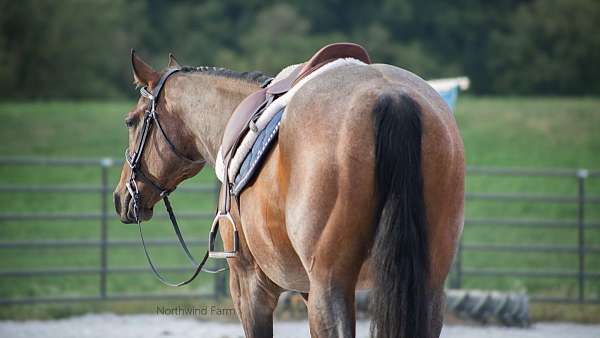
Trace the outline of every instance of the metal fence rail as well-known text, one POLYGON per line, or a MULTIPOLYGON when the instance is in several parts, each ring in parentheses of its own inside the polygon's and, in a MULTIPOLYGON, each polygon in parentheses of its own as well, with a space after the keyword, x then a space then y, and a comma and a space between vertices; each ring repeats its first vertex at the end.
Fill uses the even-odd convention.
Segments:
MULTIPOLYGON (((578 290, 577 298, 531 296, 532 301, 557 302, 600 303, 600 299, 586 297, 585 288, 586 281, 600 278, 600 271, 585 271, 586 256, 600 254, 600 246, 591 246, 585 244, 585 230, 600 230, 600 220, 585 219, 586 206, 600 204, 600 195, 586 195, 586 181, 600 176, 600 171, 561 169, 529 169, 515 168, 469 167, 467 171, 469 176, 499 176, 572 178, 577 188, 577 195, 519 193, 490 193, 470 192, 466 194, 467 201, 493 201, 507 203, 573 204, 577 206, 576 218, 570 219, 548 219, 472 218, 465 221, 467 227, 492 225, 511 227, 554 228, 577 229, 577 242, 572 245, 532 244, 513 243, 509 244, 461 243, 454 265, 450 285, 454 288, 461 288, 465 276, 484 276, 495 277, 506 276, 536 278, 555 278, 577 280, 578 290), (577 268, 572 270, 533 270, 463 267, 464 252, 493 252, 558 253, 578 256, 577 268)), ((99 266, 86 268, 74 267, 24 269, 0 269, 0 278, 27 278, 43 276, 86 275, 99 275, 99 293, 93 296, 8 299, 0 299, 0 304, 21 304, 55 302, 149 299, 171 299, 197 297, 218 297, 224 294, 225 276, 215 276, 213 291, 207 294, 158 293, 148 294, 113 294, 107 292, 107 279, 110 274, 140 274, 149 272, 147 266, 108 267, 108 248, 138 246, 138 240, 108 239, 108 221, 115 216, 107 202, 111 191, 108 176, 110 168, 121 165, 123 161, 108 158, 96 159, 12 158, 0 158, 0 166, 95 167, 100 168, 100 181, 98 185, 0 185, 0 194, 15 193, 31 194, 36 193, 98 194, 100 200, 98 212, 76 213, 67 212, 55 213, 28 213, 0 212, 0 222, 77 220, 98 221, 100 230, 99 238, 92 240, 0 240, 0 250, 29 250, 41 248, 88 248, 100 250, 99 266)), ((204 185, 191 187, 181 187, 180 191, 217 194, 218 185, 204 185)), ((177 214, 180 219, 211 219, 212 213, 189 212, 177 214)), ((147 239, 149 245, 169 246, 178 244, 176 240, 147 239)), ((182 267, 172 266, 161 269, 170 272, 183 272, 189 270, 182 267)), ((190 244, 206 245, 206 239, 188 239, 190 244)), ((166 218, 166 215, 156 215, 157 218, 166 218)))
MULTIPOLYGON (((0 278, 26 278, 46 276, 83 275, 99 275, 98 295, 88 296, 79 296, 15 298, 0 299, 0 305, 10 305, 57 302, 141 300, 207 298, 214 298, 223 295, 225 291, 223 275, 215 277, 213 291, 208 293, 123 293, 115 294, 107 292, 108 274, 142 274, 150 272, 146 266, 122 267, 108 267, 108 247, 128 247, 140 245, 138 240, 108 240, 108 220, 115 217, 107 202, 111 192, 108 176, 110 168, 123 165, 123 161, 110 158, 90 159, 41 158, 31 157, 2 157, 0 161, 0 166, 80 167, 96 167, 100 169, 100 185, 0 185, 0 193, 51 193, 98 194, 100 198, 99 212, 91 213, 46 213, 42 212, 32 213, 18 213, 4 212, 0 213, 0 221, 36 221, 87 220, 99 221, 100 235, 98 240, 40 240, 18 241, 0 241, 0 249, 36 249, 41 247, 59 249, 76 248, 100 249, 100 266, 91 268, 70 267, 35 269, 0 269, 0 278)), ((217 194, 218 185, 204 185, 191 187, 181 187, 178 191, 217 194)), ((212 213, 182 212, 177 215, 179 219, 212 219, 212 213)), ((174 240, 146 239, 148 245, 175 246, 178 242, 174 240)), ((188 272, 190 267, 161 267, 161 271, 170 272, 188 272)), ((207 245, 207 239, 186 239, 190 245, 194 244, 207 245)), ((159 219, 166 219, 168 215, 155 215, 159 219)))
POLYGON ((600 246, 587 246, 585 242, 585 229, 600 229, 600 221, 585 219, 586 205, 600 204, 600 195, 586 195, 586 182, 591 178, 600 177, 600 170, 592 171, 585 169, 535 169, 513 168, 469 167, 467 173, 471 176, 503 176, 526 177, 549 177, 573 179, 577 189, 577 195, 573 196, 567 195, 516 193, 466 193, 466 200, 488 200, 505 202, 558 203, 577 204, 577 214, 575 219, 550 220, 546 219, 466 219, 465 225, 473 226, 482 225, 498 225, 543 228, 577 228, 577 245, 521 244, 505 244, 465 243, 461 242, 453 268, 454 277, 451 281, 451 286, 455 288, 461 288, 463 276, 511 276, 570 279, 577 278, 577 298, 539 296, 535 295, 531 296, 531 301, 544 302, 589 303, 600 304, 600 298, 586 298, 585 289, 585 284, 587 280, 600 278, 600 271, 586 271, 586 255, 600 253, 600 246), (463 268, 463 256, 465 251, 496 252, 514 252, 561 253, 577 255, 578 260, 577 269, 568 271, 560 270, 532 270, 463 268))

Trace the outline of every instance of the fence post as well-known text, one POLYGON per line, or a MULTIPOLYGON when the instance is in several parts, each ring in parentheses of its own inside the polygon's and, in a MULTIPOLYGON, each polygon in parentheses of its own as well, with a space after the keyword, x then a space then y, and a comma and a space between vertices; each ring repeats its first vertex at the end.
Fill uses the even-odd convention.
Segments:
MULTIPOLYGON (((227 290, 227 283, 228 279, 226 278, 228 274, 228 271, 224 271, 224 272, 217 274, 214 276, 215 288, 214 296, 215 300, 218 300, 223 297, 226 297, 228 293, 227 290)), ((219 263, 215 265, 216 268, 220 268, 225 266, 223 263, 219 263)))
POLYGON ((579 258, 578 267, 578 299, 579 303, 583 303, 585 300, 585 217, 584 211, 585 207, 585 181, 588 176, 588 170, 584 169, 580 169, 577 171, 578 191, 578 260, 579 258))
POLYGON ((100 234, 101 238, 100 243, 100 298, 105 299, 107 295, 107 241, 108 231, 107 227, 108 217, 108 210, 107 201, 109 188, 108 185, 108 170, 112 163, 112 159, 108 158, 105 158, 100 161, 101 167, 101 190, 100 194, 101 200, 101 215, 100 234))
POLYGON ((462 242, 463 244, 462 237, 459 242, 458 250, 457 251, 454 266, 454 277, 452 281, 451 286, 453 289, 460 289, 462 285, 462 242))

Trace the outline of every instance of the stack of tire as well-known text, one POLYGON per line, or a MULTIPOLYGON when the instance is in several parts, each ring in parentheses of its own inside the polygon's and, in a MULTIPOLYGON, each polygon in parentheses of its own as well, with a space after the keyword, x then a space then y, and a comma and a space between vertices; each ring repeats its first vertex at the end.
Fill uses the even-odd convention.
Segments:
MULTIPOLYGON (((525 327, 529 325, 529 303, 527 295, 523 293, 511 293, 492 291, 470 290, 446 290, 446 297, 447 313, 461 320, 468 322, 475 322, 481 324, 497 324, 508 326, 525 327)), ((280 297, 278 311, 285 312, 294 317, 305 314, 306 310, 301 296, 293 292, 286 292, 280 297)), ((358 314, 358 318, 364 318, 368 315, 369 297, 369 292, 356 292, 356 305, 358 314)))
POLYGON ((499 323, 508 326, 512 326, 525 327, 529 325, 529 303, 527 295, 523 293, 506 293, 493 291, 467 290, 447 290, 446 297, 447 311, 464 320, 472 320, 483 324, 494 323, 499 323))

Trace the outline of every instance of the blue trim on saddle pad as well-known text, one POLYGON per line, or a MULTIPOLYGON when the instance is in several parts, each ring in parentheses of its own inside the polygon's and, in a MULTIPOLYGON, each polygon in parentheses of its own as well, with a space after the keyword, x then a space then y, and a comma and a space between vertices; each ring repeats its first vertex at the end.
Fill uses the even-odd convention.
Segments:
POLYGON ((459 86, 456 86, 451 89, 442 91, 437 91, 440 95, 448 105, 452 111, 454 111, 456 106, 457 98, 459 90, 459 86))
POLYGON ((253 178, 255 173, 259 170, 272 145, 277 138, 280 123, 285 108, 283 108, 275 114, 264 129, 259 134, 251 150, 246 156, 235 178, 232 190, 233 195, 238 195, 245 187, 249 181, 253 178))

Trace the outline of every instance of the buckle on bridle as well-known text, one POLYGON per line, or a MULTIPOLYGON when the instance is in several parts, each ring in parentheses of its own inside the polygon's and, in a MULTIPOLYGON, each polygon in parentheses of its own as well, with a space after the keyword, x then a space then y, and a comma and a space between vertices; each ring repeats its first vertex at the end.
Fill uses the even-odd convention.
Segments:
MULTIPOLYGON (((151 120, 156 119, 156 112, 154 107, 154 103, 153 103, 151 109, 145 111, 145 117, 146 123, 149 123, 151 120)), ((155 101, 151 101, 153 102, 155 101)))
POLYGON ((133 209, 135 221, 140 224, 139 211, 139 190, 134 176, 132 175, 128 182, 127 182, 125 186, 133 201, 133 209))
POLYGON ((146 86, 140 88, 140 94, 144 97, 149 99, 153 101, 155 100, 155 97, 148 91, 146 86))
POLYGON ((134 163, 134 160, 137 155, 134 151, 133 155, 129 153, 129 148, 126 148, 125 151, 125 159, 131 169, 133 170, 137 164, 137 163, 138 162, 134 163))

